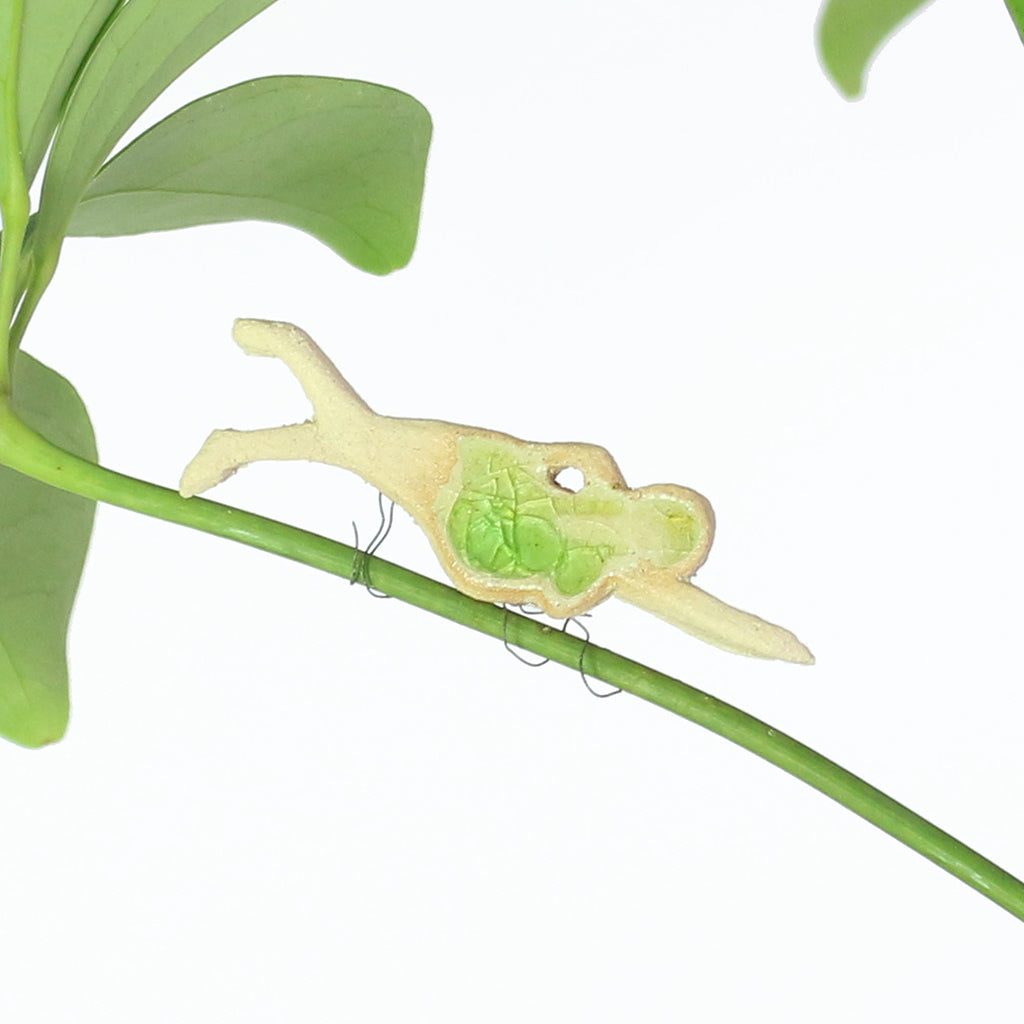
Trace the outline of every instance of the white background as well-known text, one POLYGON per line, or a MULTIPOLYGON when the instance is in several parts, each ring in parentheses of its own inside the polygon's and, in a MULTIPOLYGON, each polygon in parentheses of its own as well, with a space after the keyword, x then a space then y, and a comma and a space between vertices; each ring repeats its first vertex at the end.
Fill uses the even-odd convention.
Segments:
MULTIPOLYGON (((812 45, 816 2, 440 3, 281 0, 176 83, 144 123, 205 92, 257 74, 310 72, 384 82, 417 95, 436 122, 419 245, 409 269, 380 280, 356 272, 308 237, 275 225, 234 225, 120 240, 72 240, 25 346, 74 381, 92 412, 104 464, 171 486, 211 427, 273 425, 306 417, 303 396, 283 366, 244 358, 228 336, 234 316, 287 318, 307 328, 378 411, 482 425, 537 439, 586 439, 609 447, 633 485, 670 480, 705 492, 718 512, 718 538, 698 581, 717 596, 795 629, 819 657, 814 669, 731 657, 613 600, 589 620, 594 638, 742 706, 854 770, 1014 872, 1024 873, 1024 747, 1021 743, 1021 279, 1024 268, 1024 51, 1001 4, 942 0, 901 33, 874 64, 864 101, 845 104, 820 72, 812 45)), ((74 714, 66 741, 42 752, 0 747, 0 1019, 11 1024, 392 1021, 554 1022, 1018 1020, 1024 926, 1001 909, 803 784, 714 736, 628 696, 595 701, 570 670, 524 668, 496 642, 295 564, 114 508, 101 509, 70 639, 74 714)), ((376 528, 376 492, 339 470, 283 463, 247 469, 213 496, 341 538, 376 528)), ((436 576, 440 569, 404 514, 380 554, 436 576)))

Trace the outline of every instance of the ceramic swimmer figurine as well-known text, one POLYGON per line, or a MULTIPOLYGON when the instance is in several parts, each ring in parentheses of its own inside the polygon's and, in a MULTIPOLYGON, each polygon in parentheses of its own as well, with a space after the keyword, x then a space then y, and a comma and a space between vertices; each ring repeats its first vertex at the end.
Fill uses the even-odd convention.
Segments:
POLYGON ((233 337, 246 354, 279 357, 297 378, 313 406, 314 416, 302 423, 252 431, 214 430, 184 471, 179 490, 186 497, 206 491, 246 465, 259 460, 311 460, 351 470, 406 510, 426 533, 441 564, 460 591, 484 601, 535 605, 553 617, 568 618, 588 611, 612 594, 648 611, 707 642, 734 653, 811 665, 814 656, 790 631, 723 603, 689 582, 708 554, 714 531, 713 513, 705 497, 688 488, 666 483, 630 489, 611 455, 602 447, 584 443, 534 443, 494 431, 437 421, 383 416, 368 407, 309 336, 292 324, 243 318, 234 324, 233 337), (572 466, 583 474, 583 485, 575 492, 557 483, 560 472, 572 466))

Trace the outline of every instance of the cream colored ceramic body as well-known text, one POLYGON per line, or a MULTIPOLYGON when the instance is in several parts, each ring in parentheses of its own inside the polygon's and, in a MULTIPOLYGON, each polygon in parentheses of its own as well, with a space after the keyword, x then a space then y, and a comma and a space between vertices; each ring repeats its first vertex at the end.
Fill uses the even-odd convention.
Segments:
POLYGON ((707 556, 714 530, 712 508, 699 493, 670 483, 630 489, 610 453, 590 443, 532 443, 498 432, 437 421, 385 417, 370 410, 310 337, 291 323, 240 319, 234 326, 234 339, 248 354, 278 357, 291 368, 313 405, 314 415, 304 423, 253 431, 215 430, 183 472, 179 491, 189 497, 218 484, 242 466, 258 460, 301 459, 331 464, 356 473, 406 510, 427 535, 442 566, 460 590, 481 600, 535 605, 557 618, 582 614, 613 593, 708 642, 735 653, 807 663, 814 662, 810 653, 791 632, 723 603, 687 582, 707 556), (574 493, 558 485, 555 477, 569 466, 582 471, 584 485, 574 493))

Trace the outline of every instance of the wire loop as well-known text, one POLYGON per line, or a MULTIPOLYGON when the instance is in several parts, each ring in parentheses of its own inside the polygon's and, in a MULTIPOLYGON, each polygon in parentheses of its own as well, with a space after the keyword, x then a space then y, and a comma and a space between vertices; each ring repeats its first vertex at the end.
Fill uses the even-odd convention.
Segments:
MULTIPOLYGON (((506 603, 501 603, 504 610, 502 633, 502 639, 505 649, 523 664, 533 668, 538 668, 548 663, 550 659, 546 657, 539 661, 531 661, 514 649, 510 644, 507 634, 509 607, 506 603)), ((541 614, 542 609, 531 610, 527 605, 520 605, 519 610, 522 614, 534 616, 541 614)))
POLYGON ((581 615, 567 618, 561 628, 563 633, 567 633, 569 624, 573 623, 583 631, 583 643, 578 660, 577 665, 582 681, 589 692, 595 697, 603 699, 614 696, 622 692, 621 688, 613 688, 604 692, 599 691, 594 688, 584 669, 584 660, 591 641, 591 636, 588 627, 580 620, 584 617, 590 617, 588 612, 581 615))
POLYGON ((360 547, 357 523, 352 522, 356 555, 353 561, 353 570, 350 585, 358 584, 364 586, 368 593, 375 598, 387 599, 391 596, 373 588, 369 570, 371 560, 392 529, 394 519, 395 503, 392 499, 387 514, 384 508, 384 495, 378 490, 378 505, 380 521, 376 532, 364 551, 360 547))

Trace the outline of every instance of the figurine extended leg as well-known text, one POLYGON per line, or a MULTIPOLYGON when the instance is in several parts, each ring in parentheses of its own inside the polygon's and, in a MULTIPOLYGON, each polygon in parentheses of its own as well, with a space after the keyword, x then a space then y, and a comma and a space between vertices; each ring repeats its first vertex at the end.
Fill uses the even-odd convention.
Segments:
POLYGON ((269 459, 276 460, 313 459, 316 453, 317 432, 313 423, 308 420, 304 423, 249 431, 225 429, 214 430, 184 470, 179 486, 179 492, 186 498, 203 492, 226 479, 240 468, 252 462, 269 459))

